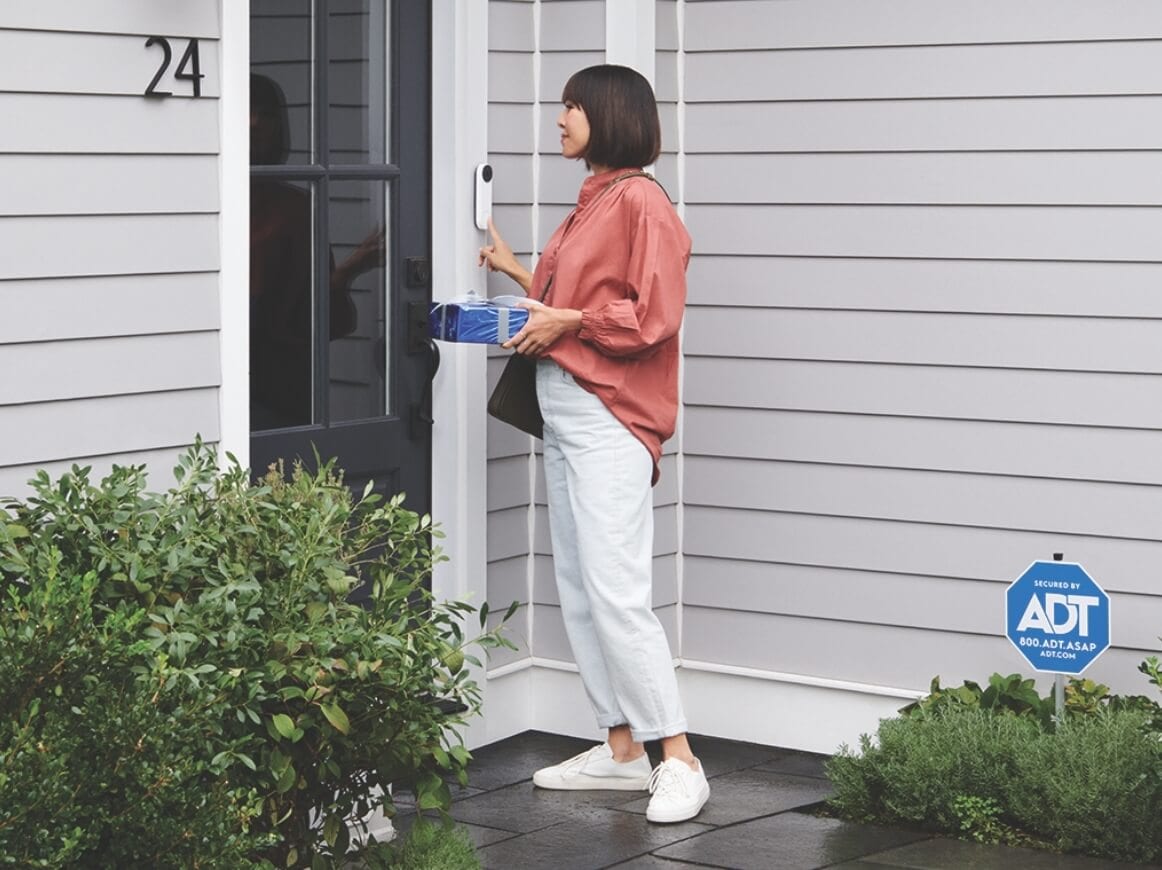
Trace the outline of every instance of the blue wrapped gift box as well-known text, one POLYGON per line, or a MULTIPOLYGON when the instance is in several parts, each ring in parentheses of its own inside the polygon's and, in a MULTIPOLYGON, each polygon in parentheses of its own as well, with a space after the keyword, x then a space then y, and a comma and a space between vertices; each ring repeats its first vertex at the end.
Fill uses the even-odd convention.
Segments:
POLYGON ((434 338, 452 342, 469 343, 502 344, 516 334, 528 319, 528 310, 514 307, 510 301, 514 297, 507 297, 500 299, 454 300, 442 303, 431 303, 429 321, 430 334, 434 338))

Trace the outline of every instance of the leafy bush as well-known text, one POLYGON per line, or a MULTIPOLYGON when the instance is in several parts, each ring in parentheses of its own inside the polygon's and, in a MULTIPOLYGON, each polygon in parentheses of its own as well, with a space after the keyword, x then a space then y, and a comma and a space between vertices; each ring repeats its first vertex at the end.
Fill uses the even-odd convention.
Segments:
POLYGON ((1034 838, 1054 848, 1128 860, 1151 861, 1162 855, 1162 744, 1142 711, 1103 709, 1089 717, 1067 717, 1053 733, 1044 729, 1032 715, 1002 715, 969 706, 949 704, 924 715, 882 721, 875 741, 865 734, 856 753, 845 746, 828 764, 827 771, 836 791, 829 805, 841 816, 860 821, 888 824, 907 823, 942 832, 963 833, 983 841, 1028 842, 1034 838))
POLYGON ((332 866, 348 849, 348 827, 381 805, 391 815, 389 784, 412 790, 421 809, 444 809, 451 803, 445 775, 465 780, 469 755, 453 730, 479 709, 480 693, 465 663, 480 664, 465 647, 508 645, 497 630, 484 631, 487 607, 481 607, 479 637, 466 640, 461 625, 474 608, 462 603, 436 603, 426 587, 438 556, 430 520, 369 492, 356 500, 329 463, 315 471, 274 469, 256 485, 236 463, 219 473, 212 451, 199 444, 180 459, 177 486, 163 494, 146 493, 143 468, 118 468, 96 486, 81 467, 53 482, 41 472, 30 500, 0 503, 0 781, 0 853, 14 861, 125 866, 245 866, 242 855, 284 866, 332 866), (113 840, 153 851, 113 860, 105 850, 113 840), (367 592, 363 604, 350 600, 360 583, 367 592))
MULTIPOLYGON (((999 715, 1010 715, 1034 718, 1048 731, 1056 726, 1056 698, 1051 690, 1045 697, 1038 694, 1033 679, 1024 678, 1019 674, 1004 676, 994 672, 989 678, 988 687, 984 689, 976 682, 967 680, 959 687, 942 687, 938 676, 932 679, 929 694, 901 709, 899 714, 908 718, 923 718, 936 712, 952 709, 977 709, 999 715)), ((1146 714, 1153 727, 1162 731, 1162 708, 1154 701, 1144 696, 1120 696, 1111 694, 1108 686, 1084 678, 1070 678, 1065 684, 1063 716, 1067 719, 1094 715, 1105 709, 1138 711, 1146 714)), ((1151 660, 1157 665, 1157 659, 1152 659, 1143 664, 1140 669, 1149 676, 1151 660)), ((1154 682, 1162 689, 1162 673, 1154 682)))

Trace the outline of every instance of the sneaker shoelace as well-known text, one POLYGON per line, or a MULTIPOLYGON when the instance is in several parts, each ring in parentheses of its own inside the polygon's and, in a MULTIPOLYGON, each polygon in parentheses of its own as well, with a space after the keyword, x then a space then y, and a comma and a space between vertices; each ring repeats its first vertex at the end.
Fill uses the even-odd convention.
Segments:
POLYGON ((648 785, 648 789, 651 794, 657 794, 663 797, 668 797, 676 793, 683 797, 689 796, 684 778, 667 763, 663 762, 653 770, 648 785))
POLYGON ((605 747, 598 745, 575 756, 561 763, 560 768, 562 775, 573 773, 585 767, 593 755, 601 752, 605 747))

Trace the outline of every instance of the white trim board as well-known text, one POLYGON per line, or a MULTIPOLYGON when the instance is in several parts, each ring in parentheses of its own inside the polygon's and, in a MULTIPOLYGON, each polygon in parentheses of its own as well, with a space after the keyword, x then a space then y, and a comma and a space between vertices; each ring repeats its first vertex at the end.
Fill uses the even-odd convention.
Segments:
MULTIPOLYGON (((676 671, 691 733, 802 751, 833 754, 843 745, 856 746, 862 733, 874 733, 881 719, 894 717, 899 709, 921 693, 887 687, 845 684, 789 675, 726 673, 683 667, 676 671)), ((540 664, 515 670, 507 670, 489 680, 488 702, 483 713, 487 728, 472 728, 473 746, 480 746, 530 729, 602 741, 605 732, 597 727, 576 670, 540 664), (521 726, 522 716, 527 716, 527 725, 521 726)))

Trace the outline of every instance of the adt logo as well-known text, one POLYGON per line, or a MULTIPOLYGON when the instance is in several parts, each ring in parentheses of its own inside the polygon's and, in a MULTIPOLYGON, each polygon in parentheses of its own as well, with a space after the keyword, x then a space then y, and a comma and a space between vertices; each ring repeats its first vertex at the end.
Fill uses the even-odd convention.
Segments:
POLYGON ((1039 561, 1033 563, 1006 591, 1006 635, 1036 671, 1079 675, 1110 646, 1110 598, 1078 563, 1039 561))

